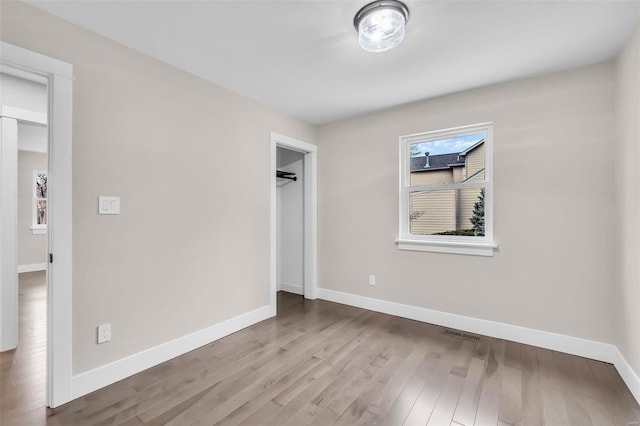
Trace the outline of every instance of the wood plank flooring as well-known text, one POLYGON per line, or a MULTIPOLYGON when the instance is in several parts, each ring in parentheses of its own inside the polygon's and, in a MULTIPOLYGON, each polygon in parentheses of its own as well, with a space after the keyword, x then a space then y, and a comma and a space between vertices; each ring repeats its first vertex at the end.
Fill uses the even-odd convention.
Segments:
POLYGON ((443 328, 324 301, 306 301, 300 296, 280 292, 278 296, 278 316, 253 326, 53 410, 38 407, 38 392, 4 385, 5 380, 19 381, 20 374, 25 374, 25 383, 40 383, 31 372, 15 370, 17 363, 6 363, 3 353, 2 425, 371 425, 624 425, 639 424, 640 408, 612 365, 494 338, 465 339, 444 333, 443 328))
POLYGON ((43 417, 45 401, 46 373, 46 288, 45 271, 25 273, 19 275, 19 345, 17 349, 12 351, 0 352, 0 424, 14 424, 27 425, 31 424, 31 416, 35 409, 39 417, 43 417))

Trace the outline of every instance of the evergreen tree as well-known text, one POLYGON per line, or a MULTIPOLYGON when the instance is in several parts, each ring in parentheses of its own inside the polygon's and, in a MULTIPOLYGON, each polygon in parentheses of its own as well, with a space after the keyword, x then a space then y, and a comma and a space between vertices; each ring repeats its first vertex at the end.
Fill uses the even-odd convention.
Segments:
POLYGON ((478 197, 478 201, 474 205, 472 216, 470 220, 473 226, 474 236, 485 236, 484 202, 485 190, 482 188, 478 197))

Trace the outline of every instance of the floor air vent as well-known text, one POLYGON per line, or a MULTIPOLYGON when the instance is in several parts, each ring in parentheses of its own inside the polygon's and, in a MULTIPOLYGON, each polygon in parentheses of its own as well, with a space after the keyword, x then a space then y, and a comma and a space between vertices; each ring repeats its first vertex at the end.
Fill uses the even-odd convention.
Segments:
POLYGON ((442 333, 450 336, 466 340, 478 342, 480 340, 480 336, 470 333, 457 330, 448 329, 444 329, 442 333))

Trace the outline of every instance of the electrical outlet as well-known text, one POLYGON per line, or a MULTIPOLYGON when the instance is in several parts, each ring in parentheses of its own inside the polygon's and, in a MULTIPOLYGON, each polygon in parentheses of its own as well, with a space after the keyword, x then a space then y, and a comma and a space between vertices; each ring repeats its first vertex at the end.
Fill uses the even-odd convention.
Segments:
POLYGON ((374 286, 376 285, 376 279, 375 275, 371 274, 370 276, 369 274, 369 285, 374 286))
POLYGON ((111 340, 111 325, 112 324, 108 323, 107 324, 103 324, 98 326, 97 341, 98 344, 104 343, 111 340))

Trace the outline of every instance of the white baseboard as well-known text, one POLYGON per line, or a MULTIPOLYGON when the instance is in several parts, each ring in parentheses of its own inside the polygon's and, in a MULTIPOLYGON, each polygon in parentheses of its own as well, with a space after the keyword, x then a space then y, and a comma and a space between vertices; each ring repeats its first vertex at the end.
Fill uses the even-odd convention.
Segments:
POLYGON ((616 347, 617 360, 613 361, 612 363, 616 368, 621 377, 625 383, 629 388, 634 397, 635 397, 636 401, 640 403, 640 378, 628 363, 620 351, 616 347))
POLYGON ((72 399, 78 398, 106 386, 200 347, 271 317, 275 315, 275 308, 269 305, 230 319, 207 328, 179 338, 83 373, 73 376, 71 384, 72 390, 72 399))
POLYGON ((493 337, 562 352, 613 364, 631 391, 637 401, 640 401, 640 379, 626 361, 615 345, 523 327, 454 314, 403 304, 320 288, 318 298, 325 300, 419 321, 493 337))
POLYGON ((32 264, 20 265, 18 267, 18 273, 23 273, 41 271, 45 271, 47 267, 47 263, 40 263, 36 264, 32 264))
POLYGON ((303 286, 301 285, 294 284, 282 282, 280 284, 280 290, 296 294, 303 295, 304 293, 303 286))

